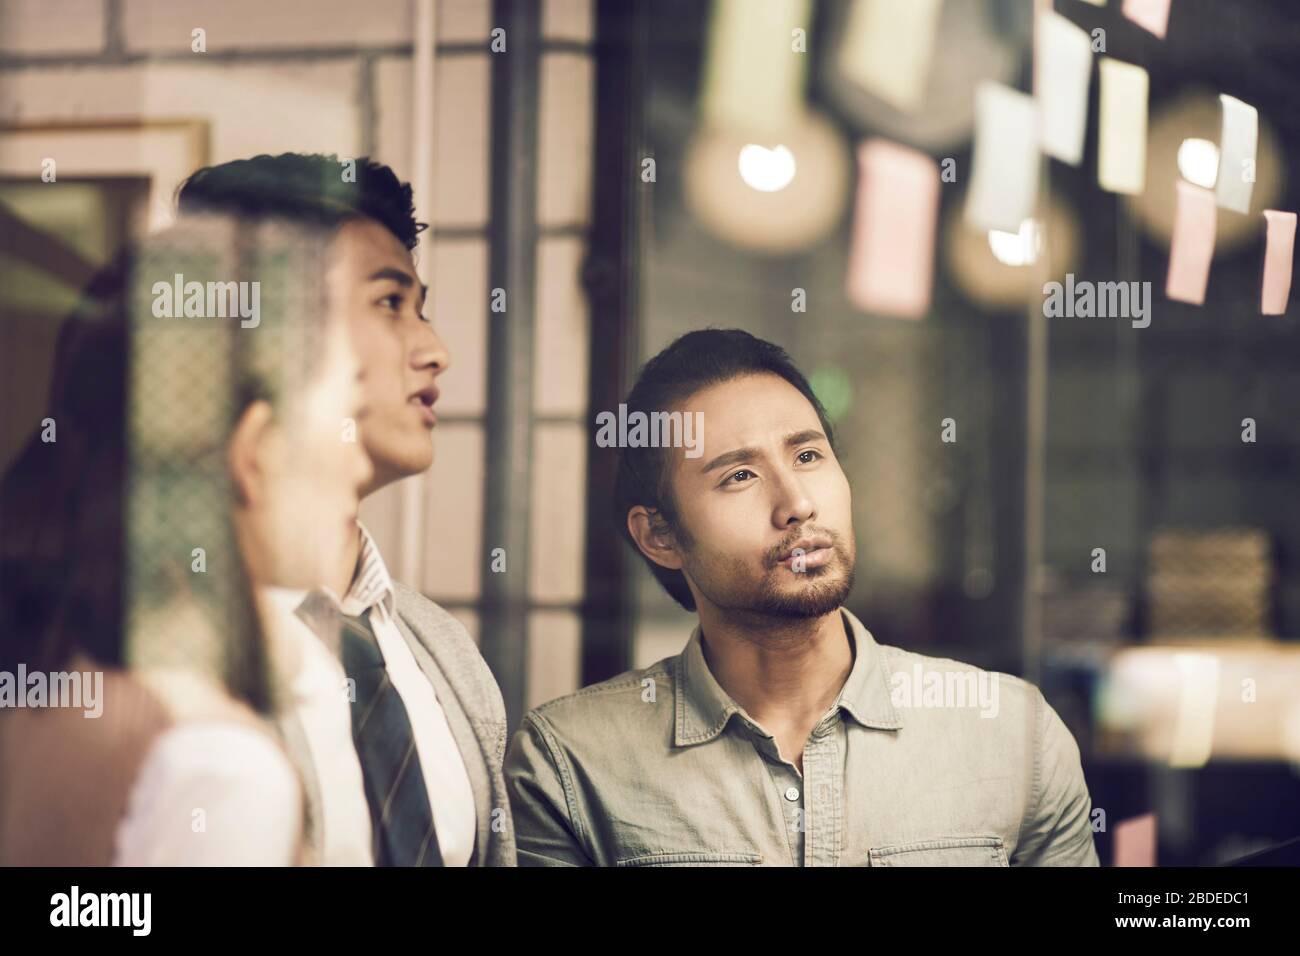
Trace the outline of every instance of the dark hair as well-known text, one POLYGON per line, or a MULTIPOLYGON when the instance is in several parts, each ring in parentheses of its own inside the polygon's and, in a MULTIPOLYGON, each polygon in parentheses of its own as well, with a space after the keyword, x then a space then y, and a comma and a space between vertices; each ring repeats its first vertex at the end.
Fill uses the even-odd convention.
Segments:
POLYGON ((354 161, 341 159, 336 155, 285 153, 275 156, 264 154, 200 169, 185 180, 177 190, 176 201, 180 213, 209 211, 257 219, 276 217, 306 224, 336 227, 358 217, 371 218, 384 226, 410 250, 415 248, 418 235, 428 224, 416 222, 411 184, 401 182, 391 168, 363 156, 354 161))
POLYGON ((13 670, 21 661, 39 670, 54 670, 64 665, 78 646, 106 666, 123 665, 122 617, 123 513, 126 400, 126 344, 120 308, 127 262, 124 256, 92 278, 74 314, 60 327, 47 413, 58 429, 57 443, 44 443, 39 428, 5 473, 0 488, 0 669, 13 670))
MULTIPOLYGON (((829 443, 834 447, 833 429, 825 410, 808 381, 784 349, 739 329, 705 329, 682 335, 646 363, 626 400, 628 416, 637 411, 648 414, 671 410, 702 390, 743 376, 768 373, 782 378, 800 392, 814 408, 829 443)), ((626 447, 619 450, 614 503, 615 524, 636 552, 641 553, 627 528, 628 510, 639 504, 661 517, 677 538, 689 545, 689 531, 681 526, 672 494, 665 449, 657 447, 626 447)), ((682 572, 661 567, 641 554, 651 572, 670 595, 685 609, 695 611, 695 602, 682 572)))

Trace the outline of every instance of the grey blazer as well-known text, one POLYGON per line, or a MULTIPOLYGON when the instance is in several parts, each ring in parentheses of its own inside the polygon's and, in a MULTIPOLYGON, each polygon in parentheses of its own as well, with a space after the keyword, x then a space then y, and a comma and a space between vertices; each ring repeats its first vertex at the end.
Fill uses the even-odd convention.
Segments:
MULTIPOLYGON (((474 795, 477 820, 477 836, 470 866, 516 866, 516 849, 512 817, 502 773, 508 721, 499 687, 473 640, 458 621, 438 605, 410 587, 394 582, 398 626, 417 662, 433 686, 463 758, 474 795)), ((286 747, 303 774, 307 809, 307 841, 318 860, 323 854, 323 833, 313 822, 320 819, 320 794, 303 731, 295 718, 281 721, 280 728, 286 747)))

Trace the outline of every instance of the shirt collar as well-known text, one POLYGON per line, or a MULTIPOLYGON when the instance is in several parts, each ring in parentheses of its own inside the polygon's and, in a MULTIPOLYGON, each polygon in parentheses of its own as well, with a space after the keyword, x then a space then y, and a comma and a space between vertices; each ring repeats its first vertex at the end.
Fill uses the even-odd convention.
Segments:
POLYGON ((392 580, 375 542, 365 527, 358 521, 361 545, 356 571, 348 590, 339 604, 344 614, 350 616, 357 616, 376 605, 382 605, 391 616, 395 611, 395 594, 392 580))
POLYGON ((323 619, 311 617, 304 609, 311 610, 313 592, 294 588, 269 586, 260 588, 267 614, 264 623, 274 663, 273 669, 277 685, 283 687, 299 702, 308 699, 312 690, 306 655, 310 649, 302 642, 318 640, 329 647, 328 637, 332 632, 323 626, 323 619))
MULTIPOLYGON (((675 743, 681 747, 708 741, 720 735, 733 714, 745 712, 722 688, 709 669, 703 653, 700 628, 697 624, 688 644, 677 660, 676 716, 675 743)), ((849 610, 841 608, 841 613, 854 639, 855 651, 854 663, 834 706, 847 712, 864 727, 887 730, 901 729, 901 720, 891 701, 887 677, 882 666, 880 648, 864 625, 849 610)))
POLYGON ((307 596, 309 592, 303 589, 274 586, 263 586, 260 591, 270 605, 276 609, 290 615, 294 614, 307 596))
POLYGON ((328 586, 320 586, 308 591, 283 588, 263 588, 272 605, 290 610, 313 631, 329 648, 337 653, 338 615, 357 617, 375 606, 381 606, 392 616, 395 612, 395 593, 391 579, 377 547, 364 525, 358 522, 361 544, 356 570, 347 592, 342 599, 328 586))

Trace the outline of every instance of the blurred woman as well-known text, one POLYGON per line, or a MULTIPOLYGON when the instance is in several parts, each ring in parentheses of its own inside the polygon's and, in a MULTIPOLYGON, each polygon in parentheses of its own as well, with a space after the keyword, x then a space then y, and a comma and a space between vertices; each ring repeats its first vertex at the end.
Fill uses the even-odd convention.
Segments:
POLYGON ((323 289, 329 249, 322 238, 285 225, 202 217, 151 237, 99 277, 60 335, 49 419, 5 476, 0 504, 0 673, 103 675, 99 714, 52 699, 44 706, 0 710, 0 865, 282 865, 306 861, 301 783, 270 724, 288 707, 339 707, 348 728, 341 668, 275 601, 276 589, 308 590, 332 578, 354 528, 359 488, 370 466, 353 434, 361 411, 358 369, 343 322, 331 317, 323 289))

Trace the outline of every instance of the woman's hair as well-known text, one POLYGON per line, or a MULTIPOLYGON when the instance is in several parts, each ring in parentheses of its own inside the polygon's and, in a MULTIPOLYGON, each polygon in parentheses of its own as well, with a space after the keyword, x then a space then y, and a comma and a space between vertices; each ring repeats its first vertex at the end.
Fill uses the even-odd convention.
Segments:
POLYGON ((4 475, 0 495, 0 669, 13 672, 19 662, 39 670, 57 670, 78 647, 109 667, 122 665, 122 495, 125 460, 126 349, 124 295, 129 259, 125 254, 92 278, 73 313, 62 323, 57 342, 47 416, 4 475))
POLYGON ((272 705, 267 654, 250 583, 234 536, 226 445, 239 418, 255 400, 266 400, 279 415, 319 367, 326 333, 325 267, 328 235, 275 222, 237 223, 228 217, 194 216, 133 246, 93 279, 59 336, 50 399, 55 441, 46 441, 38 430, 4 477, 0 497, 0 588, 2 592, 0 665, 57 671, 79 650, 106 666, 179 666, 202 671, 225 684, 233 696, 264 712, 272 705), (241 315, 239 304, 257 306, 255 319, 241 315))

